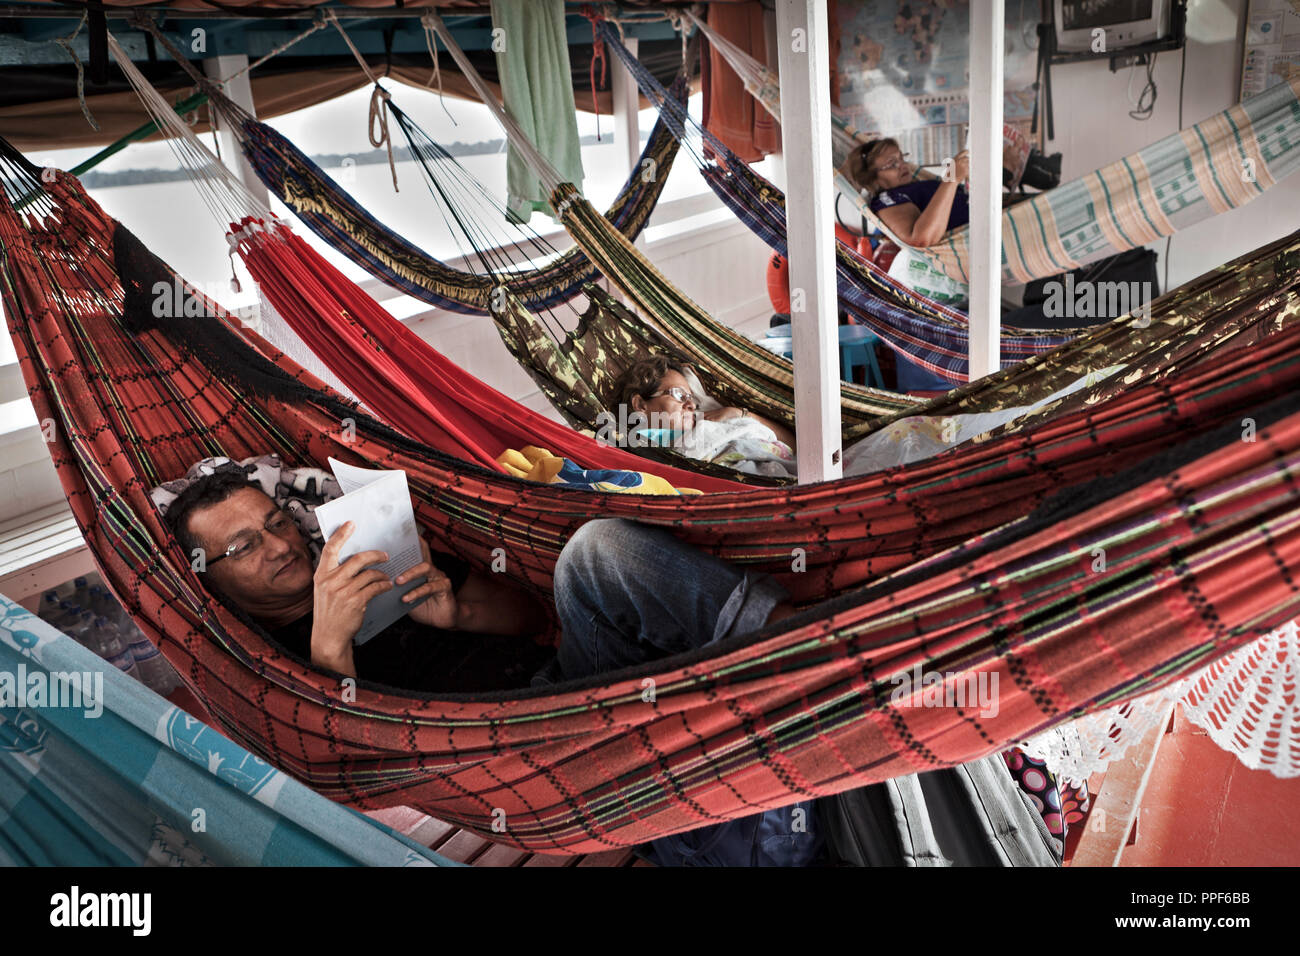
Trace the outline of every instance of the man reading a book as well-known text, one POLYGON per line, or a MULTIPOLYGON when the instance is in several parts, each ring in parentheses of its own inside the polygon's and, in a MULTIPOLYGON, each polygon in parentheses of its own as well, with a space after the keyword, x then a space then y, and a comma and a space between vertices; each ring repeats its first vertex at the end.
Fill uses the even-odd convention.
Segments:
POLYGON ((545 616, 537 601, 502 575, 477 572, 452 555, 432 554, 422 541, 423 561, 392 580, 373 566, 388 559, 380 552, 362 552, 340 560, 340 552, 355 528, 345 524, 323 547, 318 562, 293 518, 239 471, 218 471, 191 483, 168 507, 167 522, 188 553, 202 552, 208 586, 267 630, 281 644, 316 667, 370 682, 419 691, 475 692, 557 682, 636 665, 757 629, 793 612, 783 588, 767 575, 737 569, 681 542, 666 531, 618 519, 593 520, 576 531, 560 555, 555 572, 555 601, 564 634, 556 653, 529 640, 545 616), (367 604, 377 595, 422 577, 427 581, 403 596, 410 613, 364 644, 353 646, 367 604))

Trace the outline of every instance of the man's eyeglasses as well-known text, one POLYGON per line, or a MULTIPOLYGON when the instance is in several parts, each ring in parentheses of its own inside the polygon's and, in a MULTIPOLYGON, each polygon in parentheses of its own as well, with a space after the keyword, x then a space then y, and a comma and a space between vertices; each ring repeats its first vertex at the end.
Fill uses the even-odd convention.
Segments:
POLYGON ((680 387, 672 387, 654 393, 647 397, 652 398, 666 395, 675 399, 680 403, 685 404, 689 402, 693 407, 698 407, 699 404, 695 396, 689 391, 680 387))
MULTIPOLYGON (((206 564, 209 568, 214 564, 226 558, 232 558, 236 561, 245 560, 261 547, 264 539, 263 531, 256 531, 230 545, 223 553, 207 560, 206 564)), ((285 537, 289 531, 297 529, 294 520, 285 510, 279 510, 267 520, 264 526, 264 531, 274 534, 278 537, 285 537)))
POLYGON ((910 155, 910 153, 902 153, 899 157, 875 168, 875 173, 890 171, 905 164, 906 160, 910 155))

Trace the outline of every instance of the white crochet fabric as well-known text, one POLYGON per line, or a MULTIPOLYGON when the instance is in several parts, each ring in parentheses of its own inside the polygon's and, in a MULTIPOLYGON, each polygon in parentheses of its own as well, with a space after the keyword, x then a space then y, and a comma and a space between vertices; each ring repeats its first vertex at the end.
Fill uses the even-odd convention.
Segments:
POLYGON ((1256 642, 1230 654, 1188 681, 1190 686, 1183 701, 1184 713, 1220 746, 1236 754, 1250 769, 1266 769, 1281 778, 1300 776, 1300 693, 1300 638, 1294 621, 1256 642))
POLYGON ((1104 769, 1113 761, 1119 759, 1155 725, 1167 715, 1170 702, 1182 694, 1186 682, 1177 683, 1106 710, 1090 714, 1036 736, 1018 745, 1030 756, 1045 761, 1049 769, 1066 783, 1075 786, 1081 785, 1093 773, 1104 769))
POLYGON ((1168 713, 1170 702, 1181 702, 1188 720, 1202 728, 1217 745, 1234 754, 1250 769, 1265 769, 1282 779, 1300 775, 1300 653, 1300 636, 1294 621, 1225 657, 1191 677, 1125 703, 1057 727, 1019 744, 1030 756, 1045 761, 1051 771, 1073 786, 1120 758, 1168 713))

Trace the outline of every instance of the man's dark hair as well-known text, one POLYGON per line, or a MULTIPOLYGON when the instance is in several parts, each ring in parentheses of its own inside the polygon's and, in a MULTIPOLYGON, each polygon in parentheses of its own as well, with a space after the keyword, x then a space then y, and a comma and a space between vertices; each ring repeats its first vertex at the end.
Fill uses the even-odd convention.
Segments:
POLYGON ((682 363, 668 356, 659 355, 650 358, 639 360, 625 370, 616 381, 612 389, 611 408, 615 413, 620 405, 627 406, 630 410, 632 398, 637 395, 647 400, 657 389, 664 375, 671 370, 685 376, 688 368, 682 363))
POLYGON ((196 511, 220 503, 242 488, 252 487, 260 491, 260 487, 241 466, 226 466, 202 477, 189 486, 171 503, 166 515, 168 527, 188 554, 201 547, 188 528, 189 517, 196 511))

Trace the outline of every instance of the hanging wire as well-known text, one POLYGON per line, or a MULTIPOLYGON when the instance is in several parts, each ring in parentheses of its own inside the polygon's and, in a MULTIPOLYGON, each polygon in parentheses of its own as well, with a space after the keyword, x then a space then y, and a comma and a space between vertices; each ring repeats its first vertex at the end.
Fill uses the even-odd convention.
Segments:
MULTIPOLYGON (((219 130, 219 115, 210 100, 208 106, 210 129, 217 159, 224 166, 225 162, 222 154, 219 130)), ((228 261, 230 268, 230 289, 237 294, 242 291, 242 286, 238 278, 234 258, 234 251, 233 247, 228 246, 227 251, 228 261)))
POLYGON ((6 141, 0 139, 0 187, 15 209, 22 211, 28 227, 35 228, 54 216, 57 210, 57 205, 46 189, 44 183, 44 171, 6 141))
POLYGON ((1157 97, 1157 88, 1153 78, 1154 70, 1158 53, 1150 53, 1145 56, 1147 60, 1145 68, 1146 82, 1135 102, 1132 96, 1132 82, 1138 64, 1134 64, 1130 71, 1127 94, 1130 104, 1135 108, 1129 111, 1129 117, 1139 121, 1146 121, 1150 119, 1153 113, 1157 97))
POLYGON ((72 45, 76 38, 87 21, 88 13, 84 12, 72 34, 64 38, 54 38, 52 42, 64 49, 74 63, 77 73, 76 87, 79 104, 83 115, 93 130, 100 131, 100 126, 91 113, 85 97, 84 78, 84 68, 72 45))
MULTIPOLYGON (((454 240, 465 261, 477 263, 482 272, 498 283, 509 283, 516 292, 534 289, 541 278, 526 283, 527 270, 560 253, 546 239, 526 224, 508 221, 505 204, 488 190, 443 147, 434 141, 395 104, 391 108, 398 127, 406 138, 411 152, 454 240), (514 232, 503 236, 502 226, 490 227, 486 223, 506 223, 514 232)), ((552 306, 532 310, 549 333, 558 339, 564 336, 562 325, 552 306)))
MULTIPOLYGON (((451 35, 441 17, 435 11, 428 14, 431 25, 454 59, 462 74, 470 83, 505 131, 512 144, 537 176, 549 195, 564 181, 556 169, 536 148, 515 120, 497 100, 451 35)), ((562 214, 561 210, 556 210, 557 214, 562 214)))

